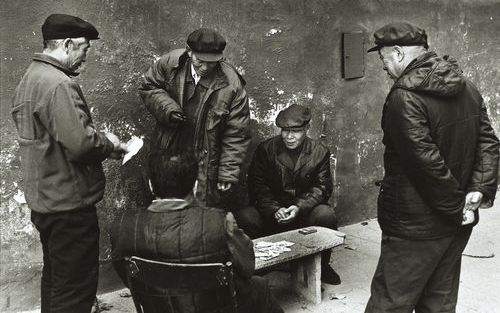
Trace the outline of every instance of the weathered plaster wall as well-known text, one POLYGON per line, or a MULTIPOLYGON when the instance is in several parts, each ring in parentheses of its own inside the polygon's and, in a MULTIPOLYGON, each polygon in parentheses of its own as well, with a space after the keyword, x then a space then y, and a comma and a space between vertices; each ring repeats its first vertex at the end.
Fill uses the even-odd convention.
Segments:
MULTIPOLYGON (((190 31, 202 26, 218 29, 228 40, 226 56, 244 75, 251 100, 255 142, 274 133, 273 120, 279 110, 295 102, 311 106, 313 113, 311 136, 322 139, 332 152, 332 169, 336 178, 335 193, 331 200, 335 204, 341 224, 353 223, 374 216, 377 190, 373 183, 383 176, 381 136, 379 123, 384 97, 390 86, 376 54, 366 56, 366 74, 364 78, 346 81, 341 78, 341 32, 363 30, 368 41, 375 29, 390 21, 406 19, 428 30, 431 47, 440 54, 450 54, 458 59, 468 77, 477 84, 483 94, 496 130, 500 131, 500 95, 498 90, 500 49, 500 0, 399 0, 217 0, 49 0, 3 0, 0 15, 0 127, 1 135, 0 238, 0 312, 32 307, 37 304, 41 261, 41 248, 38 242, 38 234, 29 221, 29 210, 22 200, 18 148, 14 126, 10 118, 10 101, 15 87, 29 63, 33 53, 41 51, 40 27, 47 15, 57 12, 78 15, 94 23, 100 31, 102 39, 93 43, 85 71, 78 79, 91 106, 97 126, 108 128, 127 140, 132 135, 148 135, 152 128, 152 120, 137 96, 137 80, 154 58, 173 48, 183 47, 190 31)), ((104 162, 108 180, 105 199, 99 205, 102 230, 101 259, 103 264, 101 289, 110 285, 108 226, 112 218, 119 210, 143 204, 147 201, 142 182, 142 165, 140 157, 121 168, 114 160, 104 162)))

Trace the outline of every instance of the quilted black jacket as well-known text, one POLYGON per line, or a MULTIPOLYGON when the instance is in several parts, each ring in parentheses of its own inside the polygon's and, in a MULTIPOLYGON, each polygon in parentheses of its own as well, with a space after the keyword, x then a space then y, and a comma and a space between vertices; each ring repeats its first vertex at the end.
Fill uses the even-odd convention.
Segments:
POLYGON ((384 135, 383 142, 385 146, 384 160, 385 174, 379 195, 378 208, 378 219, 383 232, 389 235, 412 239, 431 239, 446 236, 458 231, 461 225, 465 196, 468 191, 480 191, 490 203, 494 200, 497 186, 499 151, 499 142, 492 128, 481 96, 476 87, 464 77, 456 62, 446 57, 440 58, 433 52, 428 52, 412 61, 391 89, 384 106, 382 124, 384 135))

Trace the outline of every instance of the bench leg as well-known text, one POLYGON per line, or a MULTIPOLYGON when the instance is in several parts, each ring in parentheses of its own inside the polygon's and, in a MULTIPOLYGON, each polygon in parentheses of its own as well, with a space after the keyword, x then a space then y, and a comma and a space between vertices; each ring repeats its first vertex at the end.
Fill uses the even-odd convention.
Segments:
POLYGON ((292 262, 292 279, 296 290, 308 300, 316 304, 321 303, 321 253, 307 256, 292 262))

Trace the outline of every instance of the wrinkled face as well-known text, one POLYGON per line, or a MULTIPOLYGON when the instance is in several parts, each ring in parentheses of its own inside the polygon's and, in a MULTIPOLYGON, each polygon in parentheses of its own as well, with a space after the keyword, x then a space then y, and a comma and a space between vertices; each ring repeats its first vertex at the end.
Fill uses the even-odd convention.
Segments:
POLYGON ((87 52, 90 47, 90 42, 86 38, 80 37, 82 38, 74 38, 69 40, 68 45, 68 54, 67 65, 69 69, 76 72, 78 68, 82 65, 82 63, 86 61, 87 52))
POLYGON ((197 74, 201 77, 205 77, 212 73, 216 67, 218 63, 218 61, 214 62, 211 62, 203 61, 197 58, 195 54, 190 51, 189 55, 191 58, 192 64, 197 74))
POLYGON ((399 50, 394 47, 384 47, 379 50, 379 56, 383 64, 383 68, 391 79, 395 80, 399 77, 402 72, 401 67, 402 62, 402 58, 399 50))
POLYGON ((304 128, 296 128, 288 129, 282 128, 281 131, 281 136, 284 143, 287 149, 293 150, 299 147, 303 142, 305 140, 307 131, 307 127, 302 127, 304 128))

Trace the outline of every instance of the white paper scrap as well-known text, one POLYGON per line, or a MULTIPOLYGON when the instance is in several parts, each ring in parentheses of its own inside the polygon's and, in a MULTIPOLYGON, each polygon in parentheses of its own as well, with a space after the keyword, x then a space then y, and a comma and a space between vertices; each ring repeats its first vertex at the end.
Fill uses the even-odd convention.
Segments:
POLYGON ((143 144, 143 139, 139 137, 133 136, 132 137, 126 144, 126 148, 128 152, 125 154, 122 162, 122 166, 124 164, 131 159, 134 155, 138 153, 138 151, 142 148, 143 144))

